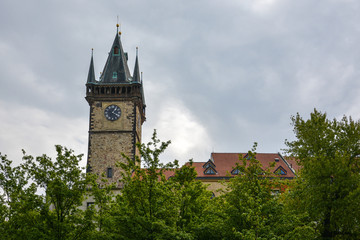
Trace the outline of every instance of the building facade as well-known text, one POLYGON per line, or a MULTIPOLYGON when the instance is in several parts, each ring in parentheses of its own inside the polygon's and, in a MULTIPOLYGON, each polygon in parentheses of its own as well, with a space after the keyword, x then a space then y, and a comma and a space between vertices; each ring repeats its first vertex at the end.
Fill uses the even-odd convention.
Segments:
MULTIPOLYGON (((207 162, 193 162, 193 165, 197 173, 197 179, 208 185, 208 190, 213 192, 215 197, 220 194, 217 190, 225 188, 221 182, 224 180, 226 181, 242 173, 236 168, 237 164, 243 165, 241 159, 247 159, 248 155, 247 153, 211 153, 210 158, 207 162)), ((284 158, 280 153, 256 153, 255 157, 259 162, 263 171, 267 170, 273 173, 276 178, 292 180, 296 177, 296 171, 298 168, 298 166, 294 160, 284 158)))

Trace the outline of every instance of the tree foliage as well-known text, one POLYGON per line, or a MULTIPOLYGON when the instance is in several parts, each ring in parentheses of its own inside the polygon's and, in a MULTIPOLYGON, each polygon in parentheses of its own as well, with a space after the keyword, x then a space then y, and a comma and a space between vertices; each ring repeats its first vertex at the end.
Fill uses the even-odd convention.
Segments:
POLYGON ((196 172, 191 161, 180 168, 176 160, 166 164, 161 161, 161 155, 171 142, 161 142, 154 131, 152 141, 147 144, 136 144, 141 155, 132 159, 124 155, 126 162, 118 163, 122 170, 121 193, 114 191, 114 186, 100 176, 102 184, 99 184, 98 176, 87 174, 79 166, 82 155, 75 155, 72 150, 56 145, 57 156, 55 160, 43 155, 35 158, 24 153, 23 162, 15 168, 5 155, 0 155, 0 238, 9 239, 182 239, 338 239, 360 239, 360 212, 359 189, 360 123, 345 117, 340 120, 328 120, 325 114, 315 110, 307 121, 298 114, 292 118, 296 140, 286 141, 288 154, 299 161, 302 169, 295 181, 288 182, 280 180, 271 171, 260 164, 256 157, 256 143, 245 159, 239 155, 239 161, 235 168, 241 173, 224 182, 224 190, 220 196, 213 198, 206 185, 196 179, 196 172), (95 203, 84 210, 79 208, 88 196, 95 203), (274 194, 274 190, 282 190, 282 195, 274 194))
POLYGON ((122 236, 126 239, 192 239, 191 231, 194 226, 189 224, 196 223, 205 203, 210 199, 210 194, 201 183, 195 181, 196 174, 194 169, 190 166, 185 166, 179 169, 177 160, 171 163, 163 164, 160 160, 160 156, 165 150, 171 141, 161 142, 157 137, 155 131, 151 142, 147 144, 138 144, 137 146, 142 157, 142 162, 146 168, 140 168, 140 158, 136 157, 135 162, 126 156, 127 163, 118 163, 123 170, 122 176, 124 187, 121 194, 117 196, 113 210, 114 226, 117 226, 115 232, 117 236, 122 236), (167 180, 165 173, 175 171, 175 176, 167 180))
POLYGON ((308 220, 316 224, 316 229, 320 234, 323 239, 360 239, 360 204, 359 200, 360 188, 360 158, 360 123, 344 116, 341 120, 328 120, 326 114, 320 112, 315 109, 308 120, 305 120, 298 114, 292 118, 296 140, 292 141, 285 141, 288 147, 287 152, 297 159, 302 168, 293 190, 290 196, 289 203, 293 203, 292 207, 300 212, 306 212, 309 216, 308 220))
POLYGON ((29 155, 24 152, 23 162, 20 166, 12 167, 11 162, 6 156, 1 156, 0 173, 0 186, 2 191, 1 202, 1 221, 0 226, 6 239, 76 239, 80 236, 87 230, 91 223, 83 216, 87 215, 78 208, 82 203, 88 182, 88 179, 78 164, 81 159, 81 155, 75 156, 72 151, 60 146, 56 146, 57 158, 53 162, 48 156, 44 155, 35 158, 29 155), (39 194, 44 191, 46 194, 39 194))

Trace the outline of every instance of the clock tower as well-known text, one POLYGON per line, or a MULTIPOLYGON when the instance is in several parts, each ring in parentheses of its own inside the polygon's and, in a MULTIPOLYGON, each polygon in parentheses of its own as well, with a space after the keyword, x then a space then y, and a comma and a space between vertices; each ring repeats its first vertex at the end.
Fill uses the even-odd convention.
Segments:
POLYGON ((107 178, 109 183, 115 183, 117 188, 121 188, 120 177, 120 170, 115 163, 126 160, 120 155, 123 153, 133 159, 139 154, 135 144, 141 141, 141 135, 142 125, 145 120, 145 103, 142 80, 140 76, 137 50, 133 75, 131 75, 127 63, 128 59, 127 54, 123 49, 120 38, 121 34, 118 30, 118 24, 116 35, 103 70, 98 80, 95 79, 94 64, 92 54, 86 87, 86 99, 90 107, 87 171, 95 174, 107 178))

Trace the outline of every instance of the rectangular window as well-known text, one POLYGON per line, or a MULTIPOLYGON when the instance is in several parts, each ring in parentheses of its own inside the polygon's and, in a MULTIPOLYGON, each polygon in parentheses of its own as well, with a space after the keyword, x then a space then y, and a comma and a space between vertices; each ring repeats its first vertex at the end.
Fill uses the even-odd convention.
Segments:
POLYGON ((107 168, 107 178, 112 178, 113 176, 113 169, 111 168, 107 168))

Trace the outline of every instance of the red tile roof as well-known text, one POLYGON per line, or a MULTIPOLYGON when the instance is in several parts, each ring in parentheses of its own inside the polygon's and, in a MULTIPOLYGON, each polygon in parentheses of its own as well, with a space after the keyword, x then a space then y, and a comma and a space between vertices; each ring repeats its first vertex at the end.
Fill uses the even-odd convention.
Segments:
MULTIPOLYGON (((239 160, 239 157, 243 158, 246 157, 247 153, 211 153, 211 159, 206 162, 193 162, 193 166, 196 170, 198 179, 212 179, 216 180, 220 179, 229 178, 237 163, 242 164, 242 161, 239 160), (216 174, 204 174, 209 167, 215 170, 216 174), (206 164, 210 161, 210 165, 206 164)), ((291 179, 296 177, 296 173, 300 168, 295 159, 289 158, 285 158, 279 153, 257 153, 255 156, 262 166, 264 170, 269 168, 271 164, 275 162, 275 166, 270 171, 274 172, 281 168, 285 174, 278 176, 281 178, 291 179)), ((173 170, 165 170, 163 173, 167 179, 175 175, 175 169, 173 170)))
MULTIPOLYGON (((239 156, 242 158, 246 156, 246 153, 211 153, 211 160, 215 166, 216 174, 205 174, 205 170, 204 165, 208 162, 193 162, 193 166, 194 166, 200 179, 207 178, 211 179, 212 178, 216 179, 219 178, 224 178, 228 177, 236 165, 236 163, 243 164, 239 160, 239 156)), ((272 170, 274 173, 280 166, 286 174, 280 176, 278 177, 285 178, 291 178, 289 179, 296 177, 295 172, 299 167, 293 159, 290 163, 285 159, 278 153, 257 153, 256 158, 261 164, 263 169, 268 169, 270 166, 270 164, 275 162, 275 166, 272 170), (292 168, 289 167, 292 163, 292 168)))

